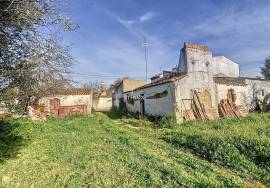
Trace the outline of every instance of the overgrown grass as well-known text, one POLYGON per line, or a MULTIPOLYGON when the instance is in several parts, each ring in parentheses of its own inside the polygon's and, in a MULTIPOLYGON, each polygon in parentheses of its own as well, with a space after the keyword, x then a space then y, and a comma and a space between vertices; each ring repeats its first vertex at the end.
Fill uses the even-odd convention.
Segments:
POLYGON ((143 118, 138 119, 121 116, 110 116, 98 113, 91 117, 67 117, 63 119, 51 119, 45 122, 35 122, 25 119, 10 119, 2 122, 1 127, 5 127, 13 142, 9 143, 6 134, 0 134, 0 141, 5 140, 5 142, 1 142, 0 148, 12 151, 8 156, 0 152, 2 161, 0 161, 0 187, 109 187, 243 187, 243 185, 268 184, 269 168, 269 114, 253 115, 246 118, 205 122, 198 122, 189 124, 177 125, 174 122, 163 120, 158 125, 143 118))
POLYGON ((165 140, 180 148, 185 149, 191 152, 195 155, 201 158, 233 170, 250 174, 253 178, 266 184, 270 185, 270 138, 268 132, 270 126, 269 121, 270 117, 269 114, 253 114, 247 117, 238 119, 225 119, 207 122, 196 122, 192 124, 185 124, 177 127, 177 129, 164 131, 160 137, 165 140))

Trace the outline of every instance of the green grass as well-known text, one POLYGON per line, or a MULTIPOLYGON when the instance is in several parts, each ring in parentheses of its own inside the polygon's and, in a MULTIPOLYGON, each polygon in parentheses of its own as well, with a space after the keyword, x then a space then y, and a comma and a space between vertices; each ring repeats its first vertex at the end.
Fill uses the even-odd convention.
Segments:
POLYGON ((69 117, 62 119, 51 119, 45 122, 35 122, 25 119, 10 119, 0 122, 0 187, 114 187, 239 187, 244 185, 259 184, 269 185, 269 150, 270 130, 269 125, 270 114, 253 114, 246 118, 192 123, 180 125, 174 125, 164 121, 159 125, 150 122, 145 119, 119 118, 101 114, 97 114, 92 117, 69 117))
POLYGON ((165 140, 180 148, 183 148, 202 158, 219 165, 225 166, 234 170, 250 174, 255 179, 269 184, 270 180, 270 139, 268 132, 270 126, 269 121, 270 117, 269 114, 262 115, 254 114, 248 117, 239 119, 223 120, 215 121, 204 123, 196 123, 192 125, 183 125, 174 130, 165 131, 161 137, 165 140))

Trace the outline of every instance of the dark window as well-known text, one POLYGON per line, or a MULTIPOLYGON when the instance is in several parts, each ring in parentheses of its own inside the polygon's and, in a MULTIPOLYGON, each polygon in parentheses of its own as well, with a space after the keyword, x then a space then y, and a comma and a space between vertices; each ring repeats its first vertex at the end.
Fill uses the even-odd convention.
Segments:
POLYGON ((262 96, 264 96, 264 90, 262 90, 262 96))

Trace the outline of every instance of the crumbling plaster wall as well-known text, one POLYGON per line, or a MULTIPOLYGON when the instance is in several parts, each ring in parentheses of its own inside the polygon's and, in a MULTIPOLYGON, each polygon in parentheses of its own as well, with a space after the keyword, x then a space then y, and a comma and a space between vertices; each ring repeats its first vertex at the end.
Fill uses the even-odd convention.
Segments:
POLYGON ((202 76, 202 79, 198 79, 193 75, 195 74, 190 73, 190 74, 183 78, 179 80, 174 81, 175 95, 175 100, 176 98, 175 105, 175 112, 178 123, 179 122, 183 121, 183 112, 186 110, 190 110, 191 108, 191 101, 194 89, 198 92, 204 92, 205 90, 209 92, 211 96, 211 101, 212 105, 211 107, 215 108, 217 107, 215 91, 215 86, 212 78, 203 79, 207 77, 207 73, 206 72, 203 78, 202 76))
POLYGON ((182 48, 180 52, 180 55, 178 67, 178 71, 182 74, 187 74, 193 72, 197 73, 195 72, 208 72, 212 74, 210 75, 221 75, 231 77, 239 77, 240 72, 239 71, 239 64, 229 59, 224 56, 213 56, 212 52, 209 51, 207 47, 192 45, 191 46, 182 48))
POLYGON ((245 81, 247 85, 247 94, 245 95, 249 96, 247 98, 247 102, 250 104, 256 97, 261 100, 268 94, 270 94, 270 82, 268 81, 262 80, 250 79, 246 78, 245 81))
POLYGON ((50 107, 50 99, 51 99, 55 98, 60 99, 60 105, 63 106, 83 105, 87 105, 87 112, 90 113, 91 113, 92 103, 92 95, 56 95, 54 96, 44 97, 39 100, 39 105, 46 105, 44 106, 48 109, 45 109, 49 111, 50 107))
POLYGON ((187 74, 194 73, 196 77, 200 77, 200 74, 201 72, 206 73, 211 77, 213 71, 212 70, 212 53, 208 51, 205 51, 197 49, 193 49, 187 48, 186 51, 186 56, 187 70, 187 74))
POLYGON ((262 80, 250 79, 246 78, 248 79, 245 79, 245 85, 216 84, 216 88, 217 102, 219 103, 221 99, 226 99, 227 97, 227 93, 229 89, 233 89, 236 95, 236 105, 241 106, 239 105, 246 107, 247 109, 251 109, 253 104, 253 101, 257 98, 261 100, 263 100, 266 95, 270 93, 270 82, 262 80))
POLYGON ((175 106, 174 108, 175 101, 175 97, 173 83, 169 82, 170 83, 166 83, 152 86, 131 92, 128 92, 124 94, 124 100, 126 104, 126 107, 128 111, 136 114, 138 113, 142 113, 141 101, 139 100, 143 99, 144 100, 145 110, 145 114, 151 116, 173 116, 175 111, 175 106), (134 104, 132 104, 128 100, 128 96, 131 100, 133 97, 134 101, 134 104), (141 98, 143 93, 143 98, 141 98))
POLYGON ((186 72, 186 77, 175 81, 174 80, 175 94, 176 99, 175 104, 175 114, 178 121, 181 122, 183 119, 183 110, 191 110, 191 101, 193 93, 193 89, 199 92, 202 92, 206 90, 210 93, 212 102, 212 108, 217 107, 215 91, 215 86, 213 78, 213 63, 212 52, 208 51, 208 49, 204 47, 196 49, 196 45, 193 49, 191 45, 191 48, 185 48, 181 50, 182 55, 179 62, 179 68, 183 67, 186 69, 182 72, 186 72))
POLYGON ((247 93, 248 89, 248 86, 246 85, 232 85, 220 84, 216 84, 216 93, 217 99, 216 103, 221 103, 219 102, 223 99, 227 99, 227 94, 229 89, 233 89, 235 94, 236 94, 236 99, 235 104, 238 106, 242 105, 246 107, 249 105, 249 101, 247 93))

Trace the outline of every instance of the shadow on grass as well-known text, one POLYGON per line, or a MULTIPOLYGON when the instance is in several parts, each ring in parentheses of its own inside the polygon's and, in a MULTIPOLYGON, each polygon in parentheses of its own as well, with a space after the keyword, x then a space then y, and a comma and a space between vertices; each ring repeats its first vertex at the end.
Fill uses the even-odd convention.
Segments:
POLYGON ((123 111, 121 111, 113 107, 110 111, 106 112, 102 112, 110 118, 113 119, 121 119, 123 117, 127 116, 127 113, 123 111))
POLYGON ((17 129, 20 125, 17 123, 12 123, 7 120, 0 120, 0 163, 2 163, 6 160, 16 157, 18 153, 20 148, 24 145, 23 142, 24 141, 22 137, 16 132, 16 127, 17 129))
MULTIPOLYGON (((149 115, 145 115, 143 116, 138 113, 131 113, 126 111, 117 110, 116 108, 112 108, 111 111, 107 112, 102 112, 106 115, 111 119, 116 120, 120 119, 124 120, 128 120, 129 125, 130 124, 135 125, 135 127, 140 127, 145 126, 159 129, 162 128, 174 128, 177 124, 176 120, 175 118, 170 116, 168 117, 157 116, 149 115)), ((125 121, 126 122, 127 124, 127 121, 125 121)))

